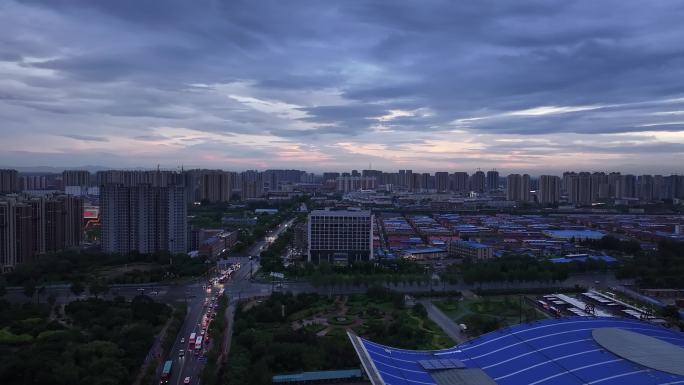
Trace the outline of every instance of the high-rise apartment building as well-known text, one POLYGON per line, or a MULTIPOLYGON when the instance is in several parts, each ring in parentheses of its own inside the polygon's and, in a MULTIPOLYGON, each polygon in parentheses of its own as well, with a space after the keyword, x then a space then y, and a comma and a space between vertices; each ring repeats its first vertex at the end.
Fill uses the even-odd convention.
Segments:
POLYGON ((23 175, 19 177, 19 187, 21 191, 32 190, 42 190, 47 189, 48 185, 47 178, 45 175, 23 175))
POLYGON ((233 189, 231 172, 227 172, 219 170, 203 170, 200 175, 200 200, 214 203, 217 202, 226 202, 230 201, 233 189))
POLYGON ((640 200, 649 202, 654 200, 654 190, 655 184, 653 175, 640 175, 637 179, 637 195, 640 200))
POLYGON ((83 202, 80 198, 66 195, 50 195, 43 197, 32 197, 15 195, 0 198, 0 267, 2 271, 12 270, 19 264, 31 261, 33 257, 39 254, 62 251, 68 248, 79 246, 82 241, 83 219, 83 202))
POLYGON ((17 264, 17 252, 16 248, 17 244, 16 223, 16 203, 12 200, 0 200, 0 267, 2 267, 2 272, 11 271, 17 264))
POLYGON ((307 173, 301 170, 287 169, 270 169, 264 171, 263 174, 264 189, 269 192, 276 191, 282 191, 285 185, 303 182, 307 173))
POLYGON ((373 216, 370 211, 337 211, 315 210, 308 215, 308 261, 317 264, 325 260, 332 264, 348 264, 360 261, 373 260, 372 226, 373 216))
POLYGON ((438 193, 442 193, 447 192, 450 190, 449 185, 449 176, 448 172, 436 172, 435 175, 435 182, 436 190, 438 193))
POLYGON ((587 172, 580 172, 579 174, 575 173, 568 174, 564 174, 564 178, 567 178, 567 190, 569 202, 578 205, 588 205, 592 203, 591 186, 591 174, 587 172))
POLYGON ((549 175, 540 175, 539 186, 538 200, 540 204, 553 204, 558 203, 560 199, 560 194, 561 178, 557 176, 549 175))
POLYGON ((493 191, 498 190, 500 181, 499 180, 499 172, 495 170, 491 170, 486 173, 486 189, 489 191, 493 191))
POLYGON ((20 190, 18 175, 17 170, 9 169, 0 169, 0 194, 6 193, 10 193, 19 192, 20 190))
POLYGON ((331 181, 336 181, 340 174, 339 172, 327 172, 323 173, 323 182, 325 183, 331 181))
POLYGON ((620 199, 629 198, 637 198, 637 179, 635 175, 627 174, 626 175, 622 175, 618 181, 616 188, 616 198, 620 199))
POLYGON ((469 176, 467 172, 454 172, 451 177, 451 187, 452 191, 463 193, 469 191, 469 176))
POLYGON ((368 177, 375 177, 378 182, 378 183, 382 183, 383 176, 383 172, 379 170, 375 170, 365 169, 367 170, 362 170, 361 175, 361 176, 368 177))
POLYGON ((365 190, 373 190, 377 188, 377 181, 375 177, 353 176, 341 176, 336 179, 337 185, 336 191, 345 193, 354 191, 365 190))
POLYGON ((77 197, 69 195, 60 195, 40 200, 43 205, 42 214, 44 217, 44 235, 45 241, 44 252, 50 253, 59 251, 63 249, 80 245, 82 239, 83 217, 83 200, 77 197))
POLYGON ((264 189, 263 174, 255 170, 248 170, 240 173, 240 179, 241 199, 245 200, 248 199, 261 198, 264 194, 264 189))
POLYGON ((72 186, 87 187, 91 186, 91 175, 89 171, 85 170, 66 170, 62 172, 62 182, 63 186, 72 186))
POLYGON ((592 202, 596 202, 601 199, 605 199, 605 193, 610 191, 608 183, 608 176, 603 172, 595 172, 591 174, 591 183, 590 181, 591 189, 591 198, 592 202))
POLYGON ((656 200, 660 200, 668 198, 667 194, 666 179, 661 175, 653 175, 653 198, 656 200))
POLYGON ((477 171, 471 176, 470 181, 470 190, 476 192, 484 192, 486 188, 486 177, 484 172, 480 171, 477 171))
POLYGON ((417 184, 413 174, 412 170, 399 170, 399 182, 400 186, 410 191, 415 191, 417 184))
POLYGON ((419 176, 417 187, 418 191, 426 192, 431 190, 432 188, 433 190, 432 176, 428 173, 421 173, 419 176))
POLYGON ((118 184, 125 187, 136 186, 142 184, 147 184, 153 187, 163 187, 184 185, 184 176, 182 172, 160 170, 152 171, 109 170, 105 171, 98 171, 96 174, 96 181, 98 186, 109 184, 118 184))
POLYGON ((184 186, 180 185, 165 187, 156 187, 146 184, 140 184, 136 186, 125 186, 117 184, 109 184, 101 187, 100 198, 100 210, 102 221, 102 248, 105 252, 126 254, 135 251, 146 254, 161 251, 168 251, 172 253, 185 253, 187 249, 187 210, 184 186))
POLYGON ((513 201, 526 202, 530 201, 530 176, 527 174, 522 175, 518 174, 511 174, 507 176, 506 194, 507 200, 513 201))

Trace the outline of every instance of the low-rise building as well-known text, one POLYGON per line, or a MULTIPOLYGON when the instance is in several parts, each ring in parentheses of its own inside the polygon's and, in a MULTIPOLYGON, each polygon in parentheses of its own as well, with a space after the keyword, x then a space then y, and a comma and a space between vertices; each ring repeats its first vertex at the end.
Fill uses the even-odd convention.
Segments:
POLYGON ((468 241, 460 240, 458 241, 454 241, 450 243, 449 253, 454 256, 469 258, 480 260, 491 259, 493 256, 493 247, 474 241, 468 241))
POLYGON ((238 233, 236 230, 231 232, 222 232, 203 241, 199 248, 199 254, 213 258, 220 256, 223 253, 229 250, 237 243, 238 233))
POLYGON ((448 254, 446 249, 442 248, 432 247, 426 247, 422 248, 418 248, 408 249, 403 250, 403 257, 408 259, 417 260, 424 260, 441 259, 446 258, 448 254))

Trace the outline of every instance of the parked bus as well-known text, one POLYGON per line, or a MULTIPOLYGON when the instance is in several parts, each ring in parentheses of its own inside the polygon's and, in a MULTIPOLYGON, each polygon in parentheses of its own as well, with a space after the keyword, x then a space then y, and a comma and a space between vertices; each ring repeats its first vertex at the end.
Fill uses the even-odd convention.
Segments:
POLYGON ((190 334, 188 346, 188 350, 193 350, 196 338, 196 332, 195 334, 194 332, 190 334))
POLYGON ((171 360, 167 360, 164 364, 160 380, 160 384, 168 384, 171 376, 172 362, 171 360))

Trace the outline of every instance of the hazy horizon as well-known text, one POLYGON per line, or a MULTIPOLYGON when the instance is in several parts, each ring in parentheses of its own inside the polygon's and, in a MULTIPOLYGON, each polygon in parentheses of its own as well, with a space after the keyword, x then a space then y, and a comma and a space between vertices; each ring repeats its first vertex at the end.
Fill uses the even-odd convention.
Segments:
MULTIPOLYGON (((234 172, 239 172, 255 170, 262 172, 266 170, 275 170, 292 169, 320 175, 326 172, 331 172, 348 173, 354 170, 360 172, 369 168, 343 169, 326 169, 318 170, 303 168, 277 168, 227 169, 227 168, 193 167, 184 166, 172 167, 139 167, 123 168, 99 166, 69 167, 42 166, 36 167, 6 166, 0 165, 0 169, 16 169, 19 173, 32 174, 37 174, 60 173, 65 170, 86 170, 92 173, 100 171, 114 170, 135 171, 153 171, 158 169, 162 171, 174 171, 199 169, 220 170, 234 172)), ((485 173, 488 171, 498 171, 503 178, 510 174, 528 174, 532 177, 538 177, 541 175, 554 175, 561 176, 565 172, 603 172, 607 174, 613 172, 617 172, 626 175, 660 175, 665 176, 682 174, 674 172, 670 173, 643 172, 635 173, 617 169, 604 170, 598 169, 584 170, 586 169, 569 169, 558 172, 530 172, 523 170, 479 169, 466 169, 450 170, 446 169, 424 170, 406 168, 416 174, 425 173, 429 173, 433 175, 437 172, 467 172, 470 176, 477 171, 481 171, 485 173)), ((394 170, 373 168, 374 171, 381 171, 385 173, 397 173, 399 169, 394 170)))

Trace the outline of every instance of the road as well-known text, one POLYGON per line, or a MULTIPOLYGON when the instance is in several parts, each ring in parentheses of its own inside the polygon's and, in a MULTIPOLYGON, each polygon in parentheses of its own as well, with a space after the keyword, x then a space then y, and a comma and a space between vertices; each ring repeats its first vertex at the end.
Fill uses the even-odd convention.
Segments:
MULTIPOLYGON (((228 257, 229 261, 234 264, 240 263, 240 268, 236 270, 224 284, 220 284, 216 287, 212 287, 205 282, 186 286, 187 290, 183 300, 188 300, 188 310, 185 321, 167 358, 174 361, 170 384, 175 385, 183 384, 185 379, 189 378, 191 384, 198 384, 204 365, 202 357, 189 351, 189 336, 193 333, 199 334, 202 330, 202 320, 210 309, 204 304, 207 299, 210 303, 216 296, 218 291, 222 288, 229 299, 232 306, 242 298, 269 295, 271 289, 270 285, 250 282, 251 276, 259 270, 258 258, 236 257, 228 257), (180 350, 184 350, 184 355, 180 356, 180 350)), ((258 256, 263 248, 268 245, 265 239, 257 242, 249 249, 247 254, 251 256, 258 256)), ((168 287, 166 293, 157 294, 166 296, 162 300, 178 299, 178 292, 168 287)), ((291 225, 292 220, 279 225, 271 234, 276 237, 291 225)), ((229 318, 228 330, 231 330, 232 318, 229 318)), ((219 343, 219 341, 210 341, 210 343, 219 343)), ((225 316, 224 313, 216 316, 225 316)))
POLYGON ((437 324, 456 344, 460 344, 466 341, 468 339, 461 332, 460 326, 445 314, 430 301, 425 299, 419 301, 425 308, 429 318, 437 324))
MULTIPOLYGON (((240 268, 234 272, 226 282, 213 287, 204 283, 198 283, 187 286, 190 297, 188 301, 188 310, 185 321, 170 351, 167 359, 174 361, 170 385, 177 385, 183 384, 184 379, 190 377, 190 384, 197 384, 204 365, 202 356, 189 351, 189 336, 194 332, 198 337, 202 331, 203 318, 212 313, 216 305, 214 301, 217 297, 220 289, 224 289, 224 294, 233 301, 238 292, 244 292, 247 296, 268 295, 269 291, 268 285, 251 285, 249 281, 250 272, 258 270, 258 262, 245 258, 236 258, 235 262, 240 264, 240 268), (181 348, 185 353, 181 358, 180 353, 181 348), (205 301, 209 302, 205 307, 205 301)), ((210 344, 221 342, 219 341, 210 341, 210 344)), ((205 345, 207 351, 212 345, 205 345)), ((217 317, 221 317, 225 314, 216 314, 217 317)), ((205 334, 202 339, 207 339, 205 334)))

